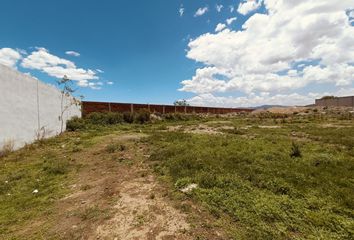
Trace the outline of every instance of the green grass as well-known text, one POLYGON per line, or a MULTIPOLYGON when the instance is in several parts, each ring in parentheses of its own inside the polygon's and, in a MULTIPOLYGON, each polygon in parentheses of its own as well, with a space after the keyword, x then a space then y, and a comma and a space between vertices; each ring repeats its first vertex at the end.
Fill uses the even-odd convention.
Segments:
MULTIPOLYGON (((212 214, 226 222, 227 230, 234 239, 352 239, 354 232, 354 159, 352 153, 352 147, 354 132, 352 127, 340 129, 324 129, 318 124, 310 120, 308 126, 302 121, 298 124, 279 123, 280 128, 272 129, 257 128, 258 125, 274 125, 270 119, 254 121, 252 129, 242 130, 242 135, 237 131, 230 131, 225 135, 198 135, 183 133, 155 133, 150 137, 149 142, 153 147, 151 160, 155 162, 155 169, 157 173, 164 176, 175 186, 180 187, 189 183, 196 183, 200 186, 189 195, 192 199, 208 208, 212 214), (291 133, 300 129, 307 134, 309 138, 301 139, 292 138, 291 133)), ((234 119, 234 127, 241 127, 250 123, 240 119, 234 119)))
MULTIPOLYGON (((179 189, 196 182, 199 187, 184 196, 207 209, 217 220, 215 225, 222 226, 232 239, 353 239, 354 227, 354 118, 340 115, 330 116, 315 115, 305 116, 246 116, 227 118, 216 117, 208 118, 201 118, 194 116, 172 115, 159 122, 152 124, 123 124, 119 115, 109 117, 109 124, 97 124, 103 117, 95 118, 95 124, 79 120, 73 121, 72 132, 34 144, 0 158, 0 238, 15 239, 22 227, 44 216, 50 219, 54 203, 66 194, 80 166, 73 157, 99 143, 109 135, 120 134, 129 132, 146 133, 151 137, 141 140, 149 149, 154 169, 161 177, 169 183, 176 196, 181 196, 179 189), (220 129, 223 134, 217 135, 183 133, 183 131, 169 132, 169 127, 178 125, 185 129, 197 128, 200 123, 215 128, 232 125, 235 129, 220 129), (262 126, 277 126, 277 128, 266 128, 262 126), (36 188, 39 193, 32 193, 36 188)), ((78 214, 81 219, 94 219, 103 214, 98 207, 92 207, 78 214)), ((128 147, 111 141, 101 153, 112 153, 124 151, 128 147)), ((45 231, 45 227, 50 227, 43 224, 37 232, 45 231)), ((91 186, 85 185, 81 190, 88 190, 91 186)), ((138 224, 143 219, 138 218, 138 224)))

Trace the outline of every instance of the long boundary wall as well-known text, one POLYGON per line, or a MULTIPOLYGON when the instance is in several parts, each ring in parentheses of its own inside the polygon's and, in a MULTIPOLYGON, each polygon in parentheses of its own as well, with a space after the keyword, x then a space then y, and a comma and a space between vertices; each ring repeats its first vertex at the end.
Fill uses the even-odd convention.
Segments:
POLYGON ((338 97, 326 99, 316 99, 316 106, 320 106, 335 107, 354 107, 354 96, 348 96, 346 97, 338 97))
POLYGON ((187 106, 161 105, 151 104, 144 104, 122 103, 97 102, 82 101, 82 112, 83 116, 87 115, 94 112, 135 112, 141 109, 147 109, 151 112, 157 112, 162 114, 169 113, 200 113, 221 114, 233 113, 244 112, 250 112, 255 109, 237 108, 219 108, 209 107, 187 106))
MULTIPOLYGON (((45 138, 54 136, 60 133, 61 123, 59 116, 61 115, 61 93, 56 87, 44 83, 34 78, 21 73, 15 70, 0 64, 0 151, 4 145, 13 142, 15 150, 21 147, 27 143, 31 143, 40 136, 45 138)), ((64 121, 64 130, 66 120, 76 116, 81 117, 81 106, 71 106, 65 113, 63 117, 64 121)), ((72 100, 72 98, 65 98, 65 104, 72 100)))

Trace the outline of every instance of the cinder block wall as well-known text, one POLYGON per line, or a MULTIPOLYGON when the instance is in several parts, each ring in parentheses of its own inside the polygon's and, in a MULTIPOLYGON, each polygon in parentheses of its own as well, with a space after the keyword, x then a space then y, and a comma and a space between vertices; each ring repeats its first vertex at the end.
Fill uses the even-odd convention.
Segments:
POLYGON ((331 99, 316 99, 316 106, 320 106, 337 107, 354 107, 354 96, 349 96, 347 97, 338 97, 331 99))
MULTIPOLYGON (((61 93, 56 87, 44 83, 34 78, 21 73, 15 70, 0 64, 0 150, 6 142, 13 142, 16 150, 21 147, 36 140, 38 134, 44 135, 44 137, 49 137, 54 136, 60 133, 61 123, 59 117, 61 114, 61 93)), ((74 116, 81 116, 81 107, 77 106, 71 106, 65 113, 63 118, 64 122, 74 116)), ((66 102, 70 101, 69 97, 64 99, 66 102)))
POLYGON ((82 111, 84 116, 91 113, 96 112, 135 112, 141 109, 148 109, 152 112, 156 112, 164 114, 165 113, 204 113, 219 114, 223 114, 239 112, 250 112, 255 109, 237 108, 220 108, 208 107, 186 106, 160 105, 152 104, 143 104, 121 103, 97 102, 82 101, 82 111))

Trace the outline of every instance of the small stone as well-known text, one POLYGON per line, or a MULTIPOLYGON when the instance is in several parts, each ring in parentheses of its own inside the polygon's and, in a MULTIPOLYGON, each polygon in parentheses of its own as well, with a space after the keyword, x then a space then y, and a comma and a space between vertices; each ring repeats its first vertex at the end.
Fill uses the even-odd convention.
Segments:
POLYGON ((36 194, 39 192, 38 189, 34 189, 36 190, 32 190, 34 191, 31 193, 36 194))
POLYGON ((85 201, 81 201, 81 204, 85 204, 87 202, 85 201))
POLYGON ((193 191, 192 190, 197 188, 199 186, 196 184, 191 184, 186 187, 180 190, 181 192, 186 193, 193 191))

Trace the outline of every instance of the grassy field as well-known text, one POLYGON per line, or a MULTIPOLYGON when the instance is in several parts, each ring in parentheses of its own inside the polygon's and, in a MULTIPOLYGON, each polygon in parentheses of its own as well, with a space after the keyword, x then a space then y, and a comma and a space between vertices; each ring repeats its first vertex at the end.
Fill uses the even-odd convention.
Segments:
MULTIPOLYGON (((271 116, 243 116, 223 118, 173 118, 146 124, 113 124, 102 128, 92 124, 84 128, 82 121, 73 127, 78 132, 68 132, 59 137, 34 144, 1 159, 0 182, 0 236, 8 237, 35 218, 45 215, 51 216, 51 206, 69 191, 63 187, 70 183, 82 166, 72 155, 78 152, 84 151, 100 141, 101 137, 117 132, 141 132, 148 136, 141 141, 147 146, 146 153, 149 157, 147 161, 161 181, 169 187, 175 202, 188 199, 198 206, 208 210, 214 220, 212 227, 222 228, 231 239, 353 239, 354 231, 354 120, 350 117, 323 118, 315 116, 271 116), (199 186, 184 195, 178 190, 195 183, 199 186), (36 189, 46 189, 38 194, 31 193, 36 189)), ((45 233, 47 225, 43 224, 41 228, 45 233)), ((189 208, 183 210, 188 214, 189 208)))

